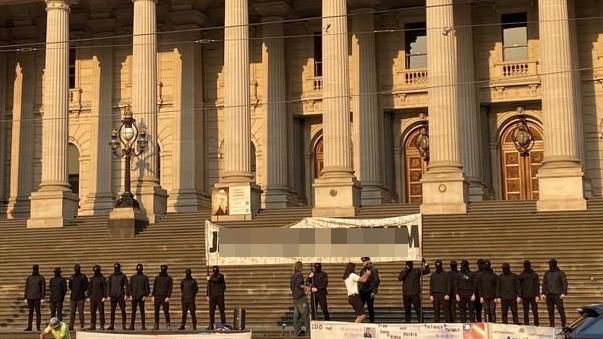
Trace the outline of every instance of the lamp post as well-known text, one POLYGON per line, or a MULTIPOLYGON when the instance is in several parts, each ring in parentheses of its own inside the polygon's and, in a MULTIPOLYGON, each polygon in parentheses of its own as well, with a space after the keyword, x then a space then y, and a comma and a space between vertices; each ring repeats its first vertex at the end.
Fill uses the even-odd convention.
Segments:
POLYGON ((140 156, 146 149, 148 145, 148 140, 146 136, 146 132, 144 128, 139 129, 132 114, 131 107, 127 106, 124 111, 124 115, 119 128, 112 131, 111 141, 109 143, 114 155, 119 158, 125 158, 124 191, 119 199, 115 203, 115 208, 139 208, 139 204, 135 199, 131 191, 131 160, 132 156, 140 156))

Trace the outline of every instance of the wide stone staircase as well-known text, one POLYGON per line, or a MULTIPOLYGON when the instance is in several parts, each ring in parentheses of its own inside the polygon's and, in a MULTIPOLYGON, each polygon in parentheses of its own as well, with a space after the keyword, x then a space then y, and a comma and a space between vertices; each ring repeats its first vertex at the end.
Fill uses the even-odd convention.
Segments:
MULTIPOLYGON (((179 282, 186 267, 191 267, 201 287, 197 302, 199 322, 204 328, 207 323, 207 305, 205 301, 204 220, 208 217, 206 212, 169 214, 160 223, 150 226, 134 240, 116 240, 108 238, 105 227, 106 219, 97 217, 82 217, 74 224, 61 229, 45 230, 26 229, 24 220, 0 222, 3 239, 0 246, 0 339, 3 329, 23 329, 26 321, 26 308, 22 298, 24 281, 34 263, 40 264, 42 272, 49 282, 54 266, 61 266, 67 276, 75 262, 80 263, 89 276, 93 264, 103 264, 105 276, 109 275, 114 262, 121 262, 126 274, 131 275, 137 263, 143 263, 151 281, 163 263, 168 264, 176 285, 172 299, 172 325, 178 324, 180 317, 179 282)), ((489 258, 498 272, 503 261, 509 262, 516 273, 521 272, 521 264, 524 259, 531 259, 534 267, 542 276, 549 258, 556 257, 562 269, 566 271, 570 284, 566 307, 570 319, 575 318, 575 308, 585 304, 603 301, 603 200, 590 200, 587 212, 535 213, 535 202, 484 202, 471 204, 467 215, 423 216, 423 248, 425 257, 431 264, 435 259, 450 260, 469 259, 473 266, 478 258, 489 258)), ((266 265, 221 267, 227 279, 227 318, 232 323, 232 309, 236 306, 247 309, 247 325, 265 338, 282 337, 281 325, 291 326, 292 311, 289 284, 292 265, 266 265)), ((378 322, 401 322, 403 317, 400 286, 396 278, 403 262, 376 263, 381 277, 381 286, 375 303, 378 322)), ((333 320, 350 321, 353 317, 341 278, 343 265, 328 265, 323 266, 330 278, 329 305, 333 320)), ((312 214, 309 208, 291 208, 284 210, 263 210, 254 221, 221 223, 228 227, 286 226, 312 214)), ((418 206, 393 204, 360 208, 358 218, 376 218, 418 213, 418 206)), ((424 303, 427 321, 431 320, 431 309, 425 292, 424 303)), ((150 301, 147 305, 147 324, 152 324, 152 306, 150 301)), ((546 324, 546 306, 540 303, 541 323, 546 324)), ((43 306, 44 320, 48 317, 48 306, 43 306)), ((429 278, 425 277, 423 282, 426 292, 429 278)))

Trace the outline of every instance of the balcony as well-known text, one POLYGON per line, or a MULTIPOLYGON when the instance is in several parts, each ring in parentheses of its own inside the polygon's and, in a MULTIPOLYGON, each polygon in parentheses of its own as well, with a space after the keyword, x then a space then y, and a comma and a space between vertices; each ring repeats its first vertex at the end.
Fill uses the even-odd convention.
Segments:
POLYGON ((495 71, 494 78, 497 81, 504 81, 502 82, 510 81, 527 80, 525 81, 535 80, 538 76, 538 61, 513 61, 511 62, 504 62, 495 64, 494 71, 495 71))

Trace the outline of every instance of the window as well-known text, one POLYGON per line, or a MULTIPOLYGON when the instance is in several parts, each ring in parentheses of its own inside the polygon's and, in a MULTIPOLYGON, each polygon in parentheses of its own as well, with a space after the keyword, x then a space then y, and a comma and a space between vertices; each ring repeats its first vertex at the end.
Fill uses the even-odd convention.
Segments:
POLYGON ((72 89, 76 87, 76 51, 74 48, 70 48, 69 51, 69 88, 72 89))
POLYGON ((406 69, 414 69, 427 68, 427 35, 425 22, 418 23, 411 23, 405 24, 405 35, 406 39, 405 43, 406 59, 406 69))
POLYGON ((76 146, 70 143, 68 145, 68 180, 74 194, 79 194, 79 171, 80 173, 79 164, 79 152, 76 146))
POLYGON ((510 14, 503 14, 501 17, 502 30, 503 46, 503 61, 523 61, 528 60, 528 43, 527 20, 527 13, 512 13, 510 14))
POLYGON ((322 36, 321 32, 316 32, 314 35, 314 76, 317 77, 322 77, 323 73, 322 70, 322 36))

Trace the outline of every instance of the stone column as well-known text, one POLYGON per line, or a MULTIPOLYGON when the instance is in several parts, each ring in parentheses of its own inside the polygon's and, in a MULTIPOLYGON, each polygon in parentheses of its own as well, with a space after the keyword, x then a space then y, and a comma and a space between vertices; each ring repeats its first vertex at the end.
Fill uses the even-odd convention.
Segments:
POLYGON ((165 214, 166 208, 167 192, 160 187, 157 175, 158 167, 157 136, 157 41, 156 18, 156 6, 157 0, 133 0, 134 4, 132 71, 132 110, 137 121, 139 128, 145 128, 149 142, 148 149, 136 160, 137 164, 133 166, 133 190, 150 223, 154 223, 165 214))
MULTIPOLYGON (((284 33, 284 26, 282 22, 263 25, 263 37, 262 59, 264 66, 265 76, 266 128, 266 151, 265 155, 266 161, 266 184, 264 196, 264 208, 282 208, 287 207, 288 175, 288 157, 287 148, 288 142, 287 135, 288 118, 286 100, 286 73, 285 62, 286 58, 285 43, 282 37, 284 33)), ((283 17, 267 17, 264 21, 281 21, 283 17)))
POLYGON ((228 188, 230 193, 237 191, 236 197, 237 201, 232 200, 235 195, 229 194, 230 216, 236 219, 251 219, 259 208, 259 188, 255 185, 251 171, 251 122, 250 99, 249 18, 248 0, 225 0, 224 67, 224 92, 224 153, 224 171, 215 189, 228 188), (241 211, 238 207, 235 213, 232 208, 246 202, 249 207, 247 211, 241 211))
POLYGON ((31 215, 27 226, 32 228, 47 227, 61 227, 76 217, 78 205, 78 197, 71 192, 71 188, 68 182, 67 161, 69 106, 68 94, 69 88, 68 78, 69 60, 69 24, 70 0, 46 0, 47 24, 43 97, 42 152, 42 176, 39 190, 31 194, 31 215))
POLYGON ((200 33, 196 30, 202 25, 206 18, 201 12, 193 8, 192 0, 181 0, 171 2, 172 10, 169 15, 171 20, 174 24, 174 30, 189 30, 189 33, 181 33, 165 36, 165 41, 178 42, 173 48, 174 60, 173 67, 174 71, 173 136, 173 176, 172 187, 169 193, 168 212, 190 212, 197 211, 202 206, 201 193, 197 188, 198 175, 196 171, 203 171, 203 167, 199 168, 197 164, 204 165, 202 158, 204 153, 196 147, 197 139, 204 139, 203 133, 197 133, 197 125, 203 121, 204 112, 198 99, 203 90, 202 78, 196 76, 202 73, 198 69, 202 68, 201 47, 189 42, 200 39, 200 33))
POLYGON ((10 72, 14 72, 13 91, 12 123, 10 159, 10 176, 9 199, 7 209, 7 218, 27 218, 30 213, 30 205, 29 196, 33 189, 33 167, 34 153, 32 140, 35 134, 35 124, 33 120, 33 109, 35 94, 35 56, 33 51, 23 53, 17 53, 15 69, 10 72))
POLYGON ((426 0, 427 30, 429 90, 428 107, 429 113, 430 161, 427 173, 423 176, 423 203, 421 207, 422 214, 439 214, 466 213, 466 203, 468 199, 468 184, 465 180, 461 163, 459 125, 460 119, 459 108, 458 85, 459 78, 458 73, 459 61, 458 63, 457 37, 453 29, 454 25, 454 0, 426 0))
POLYGON ((356 70, 352 76, 356 91, 352 99, 354 116, 353 122, 354 134, 354 157, 357 162, 355 167, 357 176, 362 186, 361 195, 361 205, 377 205, 383 203, 382 179, 381 181, 382 165, 379 139, 382 135, 380 117, 382 113, 379 109, 377 90, 377 75, 374 24, 374 8, 359 8, 354 10, 352 21, 354 34, 352 38, 352 62, 356 65, 356 70))
POLYGON ((571 36, 571 31, 569 19, 568 0, 540 0, 539 5, 539 27, 540 35, 542 87, 543 91, 542 100, 542 105, 544 120, 544 141, 545 145, 543 165, 538 173, 539 185, 539 199, 536 206, 539 211, 570 210, 585 210, 587 206, 584 196, 583 183, 583 172, 581 166, 577 133, 579 129, 577 125, 581 120, 576 117, 581 112, 576 110, 576 99, 578 94, 576 90, 576 78, 580 75, 575 71, 576 67, 572 53, 577 47, 571 36))
MULTIPOLYGON (((9 145, 8 135, 10 124, 5 114, 6 106, 6 94, 8 74, 7 73, 7 53, 0 53, 0 79, 5 80, 0 83, 0 214, 4 214, 7 200, 8 198, 8 193, 6 190, 6 180, 8 176, 5 171, 6 167, 7 146, 9 145)), ((0 34, 0 35, 4 36, 4 30, 0 34)))
POLYGON ((460 144, 462 165, 469 185, 469 201, 483 201, 487 192, 483 183, 482 166, 481 135, 479 101, 475 73, 473 30, 471 26, 472 5, 468 3, 455 5, 455 14, 457 22, 455 30, 458 47, 458 83, 458 101, 459 123, 463 131, 460 135, 460 144))
POLYGON ((323 175, 314 183, 315 198, 314 216, 353 216, 356 212, 356 208, 360 203, 360 196, 359 185, 354 175, 351 153, 352 148, 350 120, 350 96, 349 79, 347 5, 346 0, 322 0, 323 80, 323 114, 324 166, 323 175))

